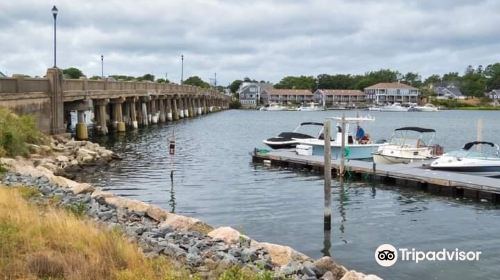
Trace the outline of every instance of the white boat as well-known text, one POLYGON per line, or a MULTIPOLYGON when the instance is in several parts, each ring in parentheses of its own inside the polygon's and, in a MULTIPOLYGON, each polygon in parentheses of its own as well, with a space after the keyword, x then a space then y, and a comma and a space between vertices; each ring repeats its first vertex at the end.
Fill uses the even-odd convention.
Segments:
POLYGON ((387 112, 408 112, 410 109, 410 107, 405 107, 400 105, 402 104, 395 102, 397 103, 389 104, 391 105, 386 105, 382 107, 380 107, 380 111, 387 112))
POLYGON ((367 109, 370 111, 381 111, 381 108, 377 106, 371 106, 367 109))
MULTIPOLYGON (((369 137, 359 125, 360 122, 369 121, 373 121, 376 119, 369 117, 358 117, 354 118, 345 118, 345 127, 346 131, 345 136, 345 152, 344 154, 346 159, 368 159, 372 158, 372 154, 376 151, 378 147, 382 145, 373 143, 369 137), (356 131, 354 135, 349 132, 350 124, 356 124, 356 131)), ((317 139, 302 139, 298 141, 297 152, 300 155, 302 150, 308 150, 307 148, 312 147, 312 151, 311 154, 320 156, 324 155, 324 140, 322 136, 317 139)), ((334 139, 331 142, 331 151, 332 159, 341 159, 342 135, 341 122, 342 118, 338 117, 335 117, 330 119, 337 120, 337 132, 334 139)))
POLYGON ((435 130, 431 129, 416 127, 403 127, 395 130, 390 140, 387 144, 380 147, 378 149, 373 155, 373 159, 375 163, 389 164, 398 163, 410 163, 410 162, 427 160, 436 158, 438 155, 442 154, 442 148, 438 145, 430 145, 435 135, 435 130))
POLYGON ((435 112, 439 111, 438 107, 437 107, 434 105, 429 103, 422 106, 416 106, 413 108, 417 111, 424 112, 435 112))
POLYGON ((316 122, 303 122, 298 126, 291 132, 284 132, 280 133, 277 137, 273 137, 262 141, 263 143, 274 149, 292 148, 295 147, 300 139, 309 139, 318 138, 322 135, 323 131, 323 124, 316 122))
POLYGON ((454 171, 462 173, 469 174, 492 177, 500 177, 500 149, 498 145, 490 142, 475 141, 465 144, 461 150, 448 152, 431 163, 430 168, 436 170, 454 171), (475 147, 478 149, 471 149, 475 147))
POLYGON ((297 111, 320 111, 325 110, 321 107, 317 105, 319 104, 312 102, 307 106, 303 106, 303 105, 298 108, 297 111))
POLYGON ((270 104, 260 108, 261 111, 284 111, 288 109, 288 108, 279 104, 273 103, 270 104))

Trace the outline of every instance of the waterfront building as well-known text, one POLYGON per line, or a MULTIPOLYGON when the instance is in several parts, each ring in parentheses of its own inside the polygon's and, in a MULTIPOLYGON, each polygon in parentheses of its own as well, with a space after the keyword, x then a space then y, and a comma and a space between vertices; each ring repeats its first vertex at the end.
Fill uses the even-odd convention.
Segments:
POLYGON ((314 92, 314 101, 328 108, 333 107, 362 107, 366 105, 366 94, 359 90, 339 89, 319 89, 314 92))
POLYGON ((255 108, 260 105, 261 101, 261 95, 264 89, 272 87, 272 85, 268 83, 247 82, 243 82, 240 86, 237 92, 238 96, 239 96, 239 100, 243 108, 255 108))
POLYGON ((403 83, 397 82, 392 83, 379 83, 368 87, 363 90, 366 95, 367 101, 376 104, 384 104, 391 103, 391 104, 396 102, 401 103, 417 103, 420 93, 419 89, 403 83))
POLYGON ((438 99, 466 99, 466 98, 463 94, 458 86, 454 83, 443 83, 439 84, 431 85, 431 88, 436 95, 437 100, 438 99))
POLYGON ((265 88, 262 93, 262 100, 263 104, 268 104, 275 103, 283 105, 290 104, 304 104, 309 103, 314 101, 314 96, 310 90, 298 89, 285 89, 265 88))

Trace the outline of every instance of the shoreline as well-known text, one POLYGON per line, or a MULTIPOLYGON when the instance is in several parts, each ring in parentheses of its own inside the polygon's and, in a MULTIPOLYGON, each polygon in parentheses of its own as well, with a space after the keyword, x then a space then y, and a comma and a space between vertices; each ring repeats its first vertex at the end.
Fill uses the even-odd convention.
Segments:
POLYGON ((164 209, 141 201, 122 197, 85 183, 79 183, 62 176, 55 175, 67 168, 77 167, 85 169, 85 165, 106 164, 117 159, 113 152, 89 141, 74 141, 61 136, 53 136, 49 146, 32 147, 35 152, 30 159, 17 158, 15 159, 1 158, 0 163, 9 170, 1 181, 8 186, 24 185, 38 188, 45 197, 59 196, 62 205, 75 205, 83 209, 85 216, 97 222, 104 223, 110 227, 118 227, 129 237, 137 242, 146 256, 153 257, 163 254, 177 259, 195 272, 210 278, 210 272, 216 267, 230 267, 236 265, 247 267, 256 272, 272 271, 276 277, 291 277, 295 279, 366 279, 381 279, 374 275, 368 275, 347 269, 328 256, 314 260, 288 246, 256 241, 230 227, 214 228, 198 219, 171 213, 164 209))

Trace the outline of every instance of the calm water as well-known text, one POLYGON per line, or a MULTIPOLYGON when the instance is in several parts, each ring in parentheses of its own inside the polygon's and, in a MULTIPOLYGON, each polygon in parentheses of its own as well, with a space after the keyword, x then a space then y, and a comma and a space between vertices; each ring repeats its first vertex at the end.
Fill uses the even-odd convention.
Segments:
MULTIPOLYGON (((255 239, 289 245, 313 257, 321 257, 325 246, 323 227, 323 183, 321 177, 315 174, 253 165, 249 153, 255 147, 262 147, 261 140, 293 128, 302 121, 322 121, 326 116, 340 115, 340 112, 266 112, 233 110, 178 122, 174 125, 160 125, 147 128, 118 137, 102 137, 95 140, 123 156, 124 160, 104 170, 85 175, 85 180, 105 187, 113 192, 156 204, 177 213, 199 218, 214 226, 230 225, 255 239), (175 157, 168 155, 167 140, 175 132, 177 144, 175 157), (170 178, 170 170, 175 170, 172 184, 170 178)), ((393 186, 351 182, 339 187, 337 182, 333 190, 333 225, 331 241, 331 254, 349 268, 376 274, 388 279, 495 279, 500 273, 500 208, 490 204, 437 196, 415 190, 393 186), (374 261, 374 249, 385 242, 398 247, 416 248, 420 250, 460 249, 465 250, 482 250, 480 262, 425 262, 421 263, 399 262, 389 268, 382 268, 374 261)), ((389 138, 393 129, 403 126, 421 126, 438 130, 436 141, 444 146, 446 150, 459 148, 467 141, 476 139, 476 123, 481 117, 483 124, 483 139, 500 142, 500 112, 443 111, 436 113, 406 113, 370 112, 376 118, 376 122, 363 125, 374 139, 389 138)))

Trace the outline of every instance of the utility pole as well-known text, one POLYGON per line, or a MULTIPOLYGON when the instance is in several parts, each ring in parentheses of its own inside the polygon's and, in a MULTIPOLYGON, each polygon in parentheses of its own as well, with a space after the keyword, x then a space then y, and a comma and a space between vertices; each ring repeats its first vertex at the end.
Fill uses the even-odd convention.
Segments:
POLYGON ((183 83, 183 66, 184 56, 185 55, 181 54, 181 86, 183 83))
POLYGON ((103 64, 103 60, 104 58, 102 54, 101 57, 101 79, 104 79, 103 64))

